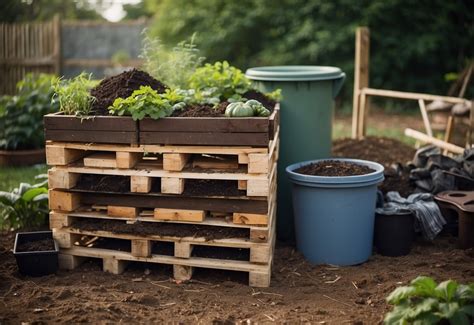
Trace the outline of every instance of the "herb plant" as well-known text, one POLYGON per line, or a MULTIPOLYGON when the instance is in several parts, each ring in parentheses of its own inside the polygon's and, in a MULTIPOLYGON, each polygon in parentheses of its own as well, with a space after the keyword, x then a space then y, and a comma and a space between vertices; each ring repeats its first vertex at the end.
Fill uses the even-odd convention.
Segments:
POLYGON ((59 106, 57 101, 52 99, 54 94, 52 84, 55 78, 53 75, 43 74, 27 74, 24 79, 17 83, 18 95, 14 96, 0 96, 0 150, 14 150, 35 149, 44 147, 44 135, 43 116, 49 113, 56 112, 59 106))
POLYGON ((90 74, 83 73, 71 79, 57 79, 54 85, 54 89, 60 106, 59 110, 67 115, 84 116, 92 115, 92 105, 95 99, 94 97, 90 95, 90 90, 93 86, 93 82, 90 74))
MULTIPOLYGON (((0 228, 5 229, 17 229, 23 227, 39 226, 44 224, 49 211, 48 206, 48 199, 47 180, 40 183, 32 185, 26 183, 22 183, 11 192, 0 191, 0 228)), ((38 175, 37 178, 47 178, 47 175, 38 175)))
POLYGON ((450 324, 455 325, 471 324, 474 317, 474 283, 467 285, 459 284, 451 279, 438 284, 431 277, 420 276, 413 280, 409 286, 404 286, 396 288, 387 298, 387 302, 391 304, 395 305, 394 309, 385 316, 384 323, 388 325, 393 324, 436 324, 442 321, 449 321, 450 324))
POLYGON ((151 75, 158 80, 173 88, 187 89, 189 79, 196 69, 202 65, 204 58, 199 55, 199 50, 194 43, 194 34, 191 38, 189 42, 183 41, 170 50, 166 48, 160 39, 148 36, 145 31, 145 35, 143 43, 143 48, 140 57, 144 59, 144 69, 151 75))
POLYGON ((216 97, 222 100, 232 99, 237 100, 241 99, 244 93, 251 89, 251 84, 250 80, 246 78, 242 71, 235 67, 229 65, 228 61, 216 62, 213 64, 207 64, 204 66, 197 69, 190 77, 190 87, 199 91, 211 91, 211 97, 216 97))
POLYGON ((164 94, 159 94, 149 86, 141 86, 139 89, 134 91, 131 96, 124 98, 117 98, 109 109, 109 113, 113 115, 117 115, 121 116, 126 115, 131 115, 134 120, 140 120, 147 116, 151 117, 153 119, 158 119, 164 117, 170 116, 175 109, 181 109, 187 104, 182 101, 185 99, 184 95, 176 91, 167 90, 164 94))

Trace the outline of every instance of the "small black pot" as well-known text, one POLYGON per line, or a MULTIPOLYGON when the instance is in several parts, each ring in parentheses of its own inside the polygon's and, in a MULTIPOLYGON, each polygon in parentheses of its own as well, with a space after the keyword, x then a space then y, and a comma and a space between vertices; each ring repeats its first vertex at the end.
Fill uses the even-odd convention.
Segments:
POLYGON ((42 276, 54 273, 56 273, 58 269, 58 245, 53 239, 51 231, 40 231, 36 232, 29 232, 17 233, 16 235, 13 254, 14 253, 20 273, 24 275, 35 276, 42 276), (17 251, 17 248, 21 245, 27 242, 38 241, 38 240, 49 239, 54 243, 54 250, 40 251, 17 251))
POLYGON ((374 238, 374 243, 379 254, 386 256, 401 256, 409 254, 415 236, 414 227, 414 215, 410 212, 400 212, 396 214, 380 214, 376 213, 375 219, 374 238))

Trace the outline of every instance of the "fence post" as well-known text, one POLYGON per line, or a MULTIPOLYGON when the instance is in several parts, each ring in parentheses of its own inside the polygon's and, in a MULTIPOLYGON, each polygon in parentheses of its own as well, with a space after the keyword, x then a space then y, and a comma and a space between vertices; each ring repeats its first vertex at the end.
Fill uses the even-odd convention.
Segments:
POLYGON ((59 76, 61 76, 62 57, 61 48, 61 20, 59 14, 56 14, 53 19, 53 32, 54 48, 53 52, 54 64, 54 73, 59 76))
MULTIPOLYGON (((360 90, 369 86, 369 62, 370 40, 370 32, 368 27, 358 27, 356 31, 355 46, 355 57, 354 80, 353 105, 352 130, 352 138, 356 138, 361 135, 365 135, 365 123, 361 124, 363 125, 363 130, 360 130, 360 120, 364 118, 364 123, 367 110, 365 110, 364 116, 360 116, 361 112, 360 101, 360 90)), ((366 108, 368 105, 368 98, 365 101, 366 108)))

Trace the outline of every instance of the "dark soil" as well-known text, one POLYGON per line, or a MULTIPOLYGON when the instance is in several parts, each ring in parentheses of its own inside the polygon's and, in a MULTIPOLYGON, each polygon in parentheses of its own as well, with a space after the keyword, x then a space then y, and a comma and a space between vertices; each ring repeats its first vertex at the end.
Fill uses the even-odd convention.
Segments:
POLYGON ((105 192, 116 192, 123 193, 130 192, 130 176, 113 176, 107 175, 85 174, 81 174, 81 175, 76 185, 75 189, 88 190, 92 191, 105 192))
POLYGON ((244 228, 219 227, 200 225, 163 223, 137 222, 133 224, 128 224, 122 221, 108 220, 101 220, 80 218, 73 223, 73 227, 79 229, 86 231, 99 231, 97 230, 107 231, 119 234, 131 234, 167 236, 204 238, 209 241, 211 240, 227 238, 249 238, 249 230, 244 228))
POLYGON ((29 252, 44 251, 48 251, 55 250, 54 242, 51 238, 47 238, 45 239, 38 240, 32 241, 28 241, 20 243, 17 246, 17 252, 29 252))
POLYGON ((259 101, 266 108, 271 112, 274 110, 274 107, 276 103, 275 101, 269 98, 264 94, 257 90, 250 90, 245 93, 241 96, 248 100, 253 99, 259 101))
POLYGON ((385 167, 384 175, 386 180, 379 186, 383 193, 390 191, 398 191, 402 196, 406 197, 414 192, 415 187, 409 179, 409 171, 406 167, 407 162, 412 160, 416 151, 415 149, 397 140, 388 138, 378 137, 368 137, 362 140, 346 139, 337 140, 333 142, 333 157, 362 159, 377 162, 381 164, 385 167), (401 171, 395 171, 391 166, 398 163, 402 166, 401 171))
POLYGON ((295 170, 296 173, 315 176, 332 176, 330 177, 339 176, 350 176, 363 175, 371 173, 376 171, 364 165, 340 161, 332 160, 320 161, 322 162, 313 163, 303 166, 295 170))
POLYGON ((91 95, 95 97, 96 99, 93 105, 93 110, 96 115, 108 115, 108 107, 111 106, 116 98, 127 98, 136 90, 140 88, 140 86, 149 86, 159 93, 163 93, 167 87, 159 81, 155 79, 145 72, 137 69, 131 69, 133 70, 126 71, 118 75, 103 79, 99 84, 91 90, 91 95))
POLYGON ((236 260, 249 261, 250 255, 250 249, 244 249, 224 247, 215 247, 211 246, 195 245, 192 252, 192 257, 215 258, 215 259, 236 260))
POLYGON ((225 117, 225 110, 228 103, 227 102, 223 102, 218 105, 215 109, 212 105, 197 105, 187 106, 182 110, 178 110, 173 112, 172 117, 225 117))
POLYGON ((238 190, 238 182, 230 180, 206 180, 190 179, 186 181, 184 195, 193 196, 240 196, 247 195, 245 191, 238 190))
POLYGON ((413 148, 397 140, 383 137, 367 137, 363 140, 347 139, 334 140, 332 149, 333 157, 361 159, 372 161, 382 164, 386 168, 395 163, 405 164, 413 159, 416 150, 413 148))

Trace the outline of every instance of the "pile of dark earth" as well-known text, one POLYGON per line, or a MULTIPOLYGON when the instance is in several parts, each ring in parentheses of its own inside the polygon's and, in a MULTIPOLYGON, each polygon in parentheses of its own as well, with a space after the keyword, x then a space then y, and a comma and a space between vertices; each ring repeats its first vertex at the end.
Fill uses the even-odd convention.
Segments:
POLYGON ((332 153, 333 157, 362 159, 377 162, 381 164, 385 167, 385 180, 379 187, 384 194, 389 191, 398 191, 404 197, 406 197, 415 191, 415 186, 410 182, 409 175, 409 170, 406 164, 413 159, 416 151, 415 149, 397 140, 383 137, 367 137, 363 140, 347 139, 340 139, 333 142, 332 153))
POLYGON ((116 98, 127 98, 136 90, 140 88, 140 86, 149 86, 159 93, 163 93, 167 87, 159 81, 155 79, 145 72, 137 69, 131 69, 120 74, 103 79, 98 85, 91 90, 91 94, 95 99, 92 109, 95 115, 108 115, 108 107, 111 106, 116 98))
POLYGON ((32 241, 21 242, 17 245, 16 250, 18 252, 29 252, 46 251, 50 251, 55 250, 54 242, 51 238, 47 238, 45 239, 44 239, 32 241))
POLYGON ((376 171, 364 165, 359 164, 333 160, 320 161, 322 162, 312 163, 301 167, 295 170, 295 172, 302 174, 314 176, 328 176, 332 177, 337 176, 348 176, 365 175, 376 171))

